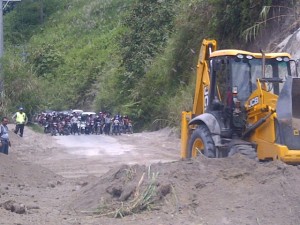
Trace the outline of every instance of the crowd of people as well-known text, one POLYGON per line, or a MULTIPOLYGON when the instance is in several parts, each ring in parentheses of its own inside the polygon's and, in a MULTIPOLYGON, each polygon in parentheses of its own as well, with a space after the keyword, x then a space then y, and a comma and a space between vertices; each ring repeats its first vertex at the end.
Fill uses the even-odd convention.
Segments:
MULTIPOLYGON (((37 115, 34 119, 39 125, 43 126, 45 133, 51 133, 51 135, 68 135, 72 134, 76 135, 87 134, 94 134, 101 135, 99 134, 114 135, 120 135, 123 133, 133 133, 132 121, 127 115, 123 115, 117 114, 113 116, 109 113, 105 112, 99 112, 98 114, 93 112, 84 112, 81 110, 75 110, 71 111, 67 111, 59 112, 54 111, 48 112, 43 112, 37 115)), ((8 117, 2 117, 0 128, 0 153, 8 154, 8 150, 11 145, 9 138, 7 125, 9 121, 8 117)), ((28 121, 28 117, 21 106, 18 111, 12 116, 12 118, 16 125, 15 129, 13 131, 21 137, 23 137, 24 131, 24 127, 28 121)))
POLYGON ((95 112, 82 112, 73 110, 73 112, 66 112, 68 111, 58 112, 55 111, 51 112, 45 112, 38 114, 35 120, 39 124, 44 127, 44 133, 51 133, 54 137, 54 135, 87 134, 101 134, 112 135, 110 134, 120 135, 123 133, 133 133, 132 122, 127 115, 122 115, 118 114, 113 116, 109 113, 105 112, 93 113, 95 112))

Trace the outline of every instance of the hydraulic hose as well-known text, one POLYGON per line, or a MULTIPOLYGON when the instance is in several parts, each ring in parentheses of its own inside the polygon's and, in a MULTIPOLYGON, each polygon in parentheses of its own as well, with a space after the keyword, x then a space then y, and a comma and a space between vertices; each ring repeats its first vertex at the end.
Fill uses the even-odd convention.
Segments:
POLYGON ((251 126, 248 128, 246 130, 243 134, 242 137, 244 138, 248 137, 251 133, 264 123, 265 123, 268 118, 274 113, 275 113, 275 110, 272 110, 269 114, 259 120, 251 126))

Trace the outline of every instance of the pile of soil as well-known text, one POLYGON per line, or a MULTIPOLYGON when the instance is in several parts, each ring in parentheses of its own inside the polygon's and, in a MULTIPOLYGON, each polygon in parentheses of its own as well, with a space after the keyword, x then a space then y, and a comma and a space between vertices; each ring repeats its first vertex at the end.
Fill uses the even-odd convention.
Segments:
MULTIPOLYGON (((127 166, 111 171, 88 185, 78 192, 76 197, 71 204, 74 209, 81 212, 92 212, 101 216, 123 217, 127 215, 142 214, 150 212, 163 218, 163 224, 181 224, 183 219, 187 224, 294 224, 300 224, 299 208, 300 204, 300 191, 298 187, 300 183, 299 169, 295 166, 287 165, 279 161, 266 163, 259 163, 239 155, 230 158, 220 159, 209 159, 205 158, 189 161, 182 161, 167 163, 159 163, 147 167, 138 165, 132 166, 127 166)), ((152 220, 149 224, 154 224, 152 220)))
MULTIPOLYGON (((293 225, 300 224, 300 169, 296 166, 288 165, 278 161, 261 163, 238 155, 229 158, 219 159, 198 158, 194 160, 180 160, 172 162, 146 164, 126 165, 118 166, 101 176, 90 176, 74 178, 66 178, 41 165, 41 161, 51 159, 56 151, 64 151, 47 136, 33 132, 27 129, 24 139, 10 133, 13 145, 8 156, 0 154, 0 225, 38 225, 42 224, 55 225, 129 224, 188 225, 231 225, 235 224, 244 225, 293 225)), ((163 132, 152 132, 150 136, 147 132, 133 135, 131 141, 135 138, 142 142, 150 137, 154 144, 158 138, 162 139, 163 132)), ((167 140, 174 138, 174 142, 179 140, 168 135, 167 140)))

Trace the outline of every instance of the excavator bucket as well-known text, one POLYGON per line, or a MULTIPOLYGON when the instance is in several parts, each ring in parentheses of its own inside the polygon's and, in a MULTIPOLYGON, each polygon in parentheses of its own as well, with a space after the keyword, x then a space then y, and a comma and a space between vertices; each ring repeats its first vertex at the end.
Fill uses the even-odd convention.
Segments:
POLYGON ((300 150, 300 78, 296 77, 288 77, 279 95, 276 109, 278 122, 278 126, 277 133, 278 137, 277 139, 280 144, 285 145, 291 150, 300 150))

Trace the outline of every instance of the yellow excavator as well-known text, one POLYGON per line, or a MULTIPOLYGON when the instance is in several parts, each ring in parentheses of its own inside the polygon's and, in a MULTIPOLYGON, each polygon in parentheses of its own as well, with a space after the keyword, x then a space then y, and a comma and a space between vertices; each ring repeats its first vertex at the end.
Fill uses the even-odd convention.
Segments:
POLYGON ((217 50, 217 41, 204 39, 201 45, 197 68, 197 77, 193 107, 192 111, 182 111, 181 132, 181 158, 191 158, 201 154, 210 158, 219 158, 231 156, 237 153, 242 154, 249 158, 257 159, 261 161, 272 160, 281 160, 287 163, 300 164, 300 79, 297 75, 297 64, 288 53, 266 53, 262 52, 256 53, 234 49, 217 50))

